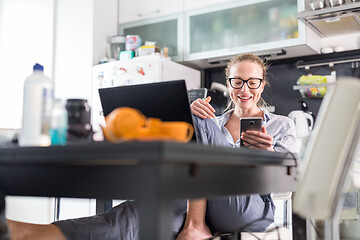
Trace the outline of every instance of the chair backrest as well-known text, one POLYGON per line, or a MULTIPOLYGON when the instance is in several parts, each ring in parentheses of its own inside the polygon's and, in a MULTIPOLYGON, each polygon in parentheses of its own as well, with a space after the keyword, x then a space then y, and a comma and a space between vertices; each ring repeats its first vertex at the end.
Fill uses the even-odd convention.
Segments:
POLYGON ((302 160, 299 164, 298 184, 296 188, 293 206, 293 210, 301 216, 322 220, 333 218, 338 211, 342 201, 342 195, 349 179, 348 174, 360 146, 360 80, 352 78, 340 78, 332 89, 329 90, 322 102, 314 128, 310 135, 302 160))

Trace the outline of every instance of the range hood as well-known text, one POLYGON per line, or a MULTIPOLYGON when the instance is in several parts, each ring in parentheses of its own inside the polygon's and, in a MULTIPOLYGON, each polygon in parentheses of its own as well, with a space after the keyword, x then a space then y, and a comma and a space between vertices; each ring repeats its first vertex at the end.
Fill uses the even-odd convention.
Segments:
POLYGON ((303 21, 318 34, 322 37, 336 36, 342 34, 347 34, 351 33, 360 32, 360 2, 352 2, 349 0, 341 5, 332 7, 328 5, 322 9, 316 10, 307 9, 303 11, 298 14, 298 18, 303 21))

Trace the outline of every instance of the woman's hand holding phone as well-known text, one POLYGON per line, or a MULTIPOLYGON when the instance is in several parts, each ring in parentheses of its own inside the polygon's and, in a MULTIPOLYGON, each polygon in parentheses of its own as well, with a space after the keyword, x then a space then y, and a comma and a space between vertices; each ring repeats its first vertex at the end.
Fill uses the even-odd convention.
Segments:
POLYGON ((191 111, 193 114, 203 119, 209 118, 211 119, 215 117, 215 113, 214 115, 215 110, 210 104, 209 102, 211 101, 211 97, 210 96, 205 99, 204 100, 199 98, 199 99, 196 100, 190 105, 191 111))
POLYGON ((267 133, 265 126, 262 126, 262 127, 261 131, 253 130, 247 130, 243 132, 242 132, 240 137, 243 141, 245 146, 246 146, 251 149, 260 149, 270 151, 274 151, 273 144, 273 137, 267 133))
MULTIPOLYGON (((243 141, 243 145, 251 149, 261 149, 269 151, 274 151, 273 146, 273 137, 266 132, 266 128, 263 126, 256 130, 248 130, 242 131, 240 137, 243 141)), ((193 114, 203 119, 209 118, 211 119, 215 117, 215 110, 210 104, 211 98, 210 96, 205 99, 198 99, 193 102, 190 107, 193 114)))

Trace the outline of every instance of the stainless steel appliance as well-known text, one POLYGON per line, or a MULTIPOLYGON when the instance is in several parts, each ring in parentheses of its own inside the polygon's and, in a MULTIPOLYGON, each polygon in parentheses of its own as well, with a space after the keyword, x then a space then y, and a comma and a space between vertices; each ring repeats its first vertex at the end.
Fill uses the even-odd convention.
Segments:
POLYGON ((327 5, 324 0, 312 0, 306 9, 298 14, 298 18, 303 21, 312 29, 316 32, 322 37, 334 36, 342 34, 354 33, 360 31, 360 1, 356 0, 346 0, 328 0, 327 5))
POLYGON ((326 7, 326 3, 325 0, 314 0, 312 1, 311 1, 309 5, 311 9, 312 10, 316 10, 321 9, 325 7, 326 7))

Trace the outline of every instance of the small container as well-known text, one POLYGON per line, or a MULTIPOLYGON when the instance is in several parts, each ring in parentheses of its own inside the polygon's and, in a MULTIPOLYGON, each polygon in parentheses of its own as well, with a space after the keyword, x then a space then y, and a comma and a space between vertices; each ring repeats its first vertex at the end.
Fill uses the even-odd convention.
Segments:
POLYGON ((137 35, 127 35, 126 37, 126 41, 125 50, 128 51, 136 51, 136 49, 140 47, 142 42, 141 38, 137 35))
POLYGON ((318 10, 324 8, 326 5, 325 0, 312 0, 309 5, 311 9, 311 10, 315 11, 313 10, 318 10))
POLYGON ((116 35, 118 36, 113 36, 111 39, 111 57, 117 60, 119 60, 119 56, 120 52, 125 50, 126 37, 122 35, 116 35))
POLYGON ((53 106, 49 133, 51 140, 51 145, 64 145, 66 144, 67 134, 68 123, 67 122, 67 112, 65 108, 65 105, 61 99, 55 99, 54 102, 53 106))
POLYGON ((344 4, 345 2, 345 0, 329 0, 329 5, 332 7, 338 6, 344 4))
POLYGON ((121 53, 120 51, 120 56, 119 60, 126 60, 131 59, 135 56, 135 52, 133 51, 122 51, 121 53))
POLYGON ((149 45, 151 46, 143 46, 139 47, 138 51, 138 55, 139 57, 143 56, 150 55, 154 54, 155 52, 156 47, 153 45, 149 45))

